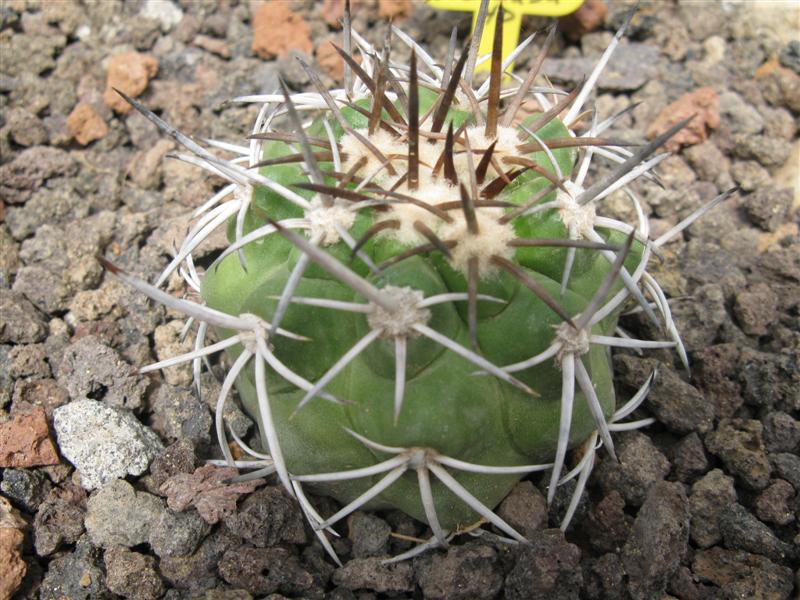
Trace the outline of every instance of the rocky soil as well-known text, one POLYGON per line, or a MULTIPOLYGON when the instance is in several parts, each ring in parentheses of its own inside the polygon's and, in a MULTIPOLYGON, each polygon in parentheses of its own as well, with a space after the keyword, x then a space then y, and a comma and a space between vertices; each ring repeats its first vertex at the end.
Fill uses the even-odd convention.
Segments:
MULTIPOLYGON (((339 568, 327 558, 297 509, 273 479, 226 486, 229 472, 204 465, 216 453, 212 428, 216 380, 205 380, 207 402, 194 396, 187 367, 143 376, 136 368, 187 349, 181 317, 145 301, 102 270, 94 255, 104 254, 126 269, 152 281, 166 263, 192 212, 222 183, 168 156, 177 149, 109 89, 119 86, 188 134, 242 143, 258 108, 225 103, 235 95, 274 90, 280 73, 295 91, 310 88, 296 55, 316 64, 330 86, 342 78, 328 41, 336 38, 337 2, 202 0, 0 1, 0 598, 100 599, 398 598, 789 599, 800 590, 800 237, 798 233, 800 76, 799 12, 788 3, 644 2, 601 84, 597 103, 601 118, 637 102, 611 135, 641 142, 682 115, 698 113, 694 125, 670 148, 677 153, 659 167, 665 190, 648 181, 635 184, 657 236, 720 191, 738 185, 741 191, 664 249, 664 261, 654 263, 691 357, 692 371, 686 374, 672 352, 615 355, 618 391, 625 398, 658 366, 659 380, 637 417, 655 416, 656 425, 618 436, 618 463, 602 453, 572 526, 563 534, 556 528, 571 493, 567 486, 548 510, 543 495, 546 477, 521 482, 499 510, 531 543, 507 547, 487 535, 461 538, 451 548, 386 568, 380 558, 409 549, 408 537, 426 537, 424 526, 397 512, 354 514, 334 544, 345 565, 339 568)), ((544 70, 567 87, 581 79, 623 21, 627 5, 608 1, 582 21, 567 23, 544 70)), ((359 0, 354 26, 380 41, 388 16, 442 57, 453 24, 465 39, 470 21, 465 13, 436 13, 418 2, 359 0)), ((225 417, 238 434, 252 441, 254 423, 231 404, 225 417)), ((622 325, 640 337, 658 334, 635 314, 622 325)), ((624 196, 609 197, 605 209, 622 215, 631 211, 624 196)), ((546 24, 532 16, 523 22, 524 35, 546 24)), ((205 261, 220 249, 219 240, 203 247, 205 261)), ((334 502, 320 498, 321 513, 335 512, 334 502)), ((174 278, 170 291, 185 292, 174 278)))

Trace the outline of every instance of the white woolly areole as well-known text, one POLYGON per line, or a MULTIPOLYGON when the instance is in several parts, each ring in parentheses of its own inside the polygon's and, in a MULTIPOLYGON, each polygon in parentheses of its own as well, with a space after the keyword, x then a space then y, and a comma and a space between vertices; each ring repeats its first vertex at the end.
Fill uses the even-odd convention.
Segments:
MULTIPOLYGON (((420 245, 428 241, 414 226, 414 222, 419 220, 435 232, 439 230, 444 221, 428 210, 408 202, 399 201, 390 205, 390 210, 379 216, 380 221, 396 219, 400 221, 400 226, 396 229, 386 229, 380 235, 394 239, 405 245, 420 245)), ((397 192, 414 197, 428 204, 435 205, 447 202, 460 201, 459 190, 444 180, 432 181, 429 174, 420 172, 420 185, 417 190, 410 190, 404 185, 399 188, 397 192)), ((455 216, 456 211, 450 210, 448 214, 455 216)))
POLYGON ((589 331, 585 328, 577 330, 568 323, 563 323, 554 327, 556 340, 560 343, 560 348, 556 356, 559 366, 567 353, 575 356, 580 356, 588 353, 590 346, 590 342, 589 331))
MULTIPOLYGON (((475 126, 466 129, 473 155, 474 168, 475 168, 484 154, 477 150, 486 150, 496 140, 495 148, 492 155, 500 165, 504 164, 502 159, 508 156, 521 156, 517 148, 521 143, 517 128, 497 126, 497 138, 492 138, 485 136, 485 126, 475 126)), ((465 173, 468 167, 466 153, 462 152, 455 154, 454 161, 457 173, 465 173)), ((499 175, 490 162, 486 177, 490 178, 499 175)), ((457 145, 457 149, 463 149, 463 145, 457 145)))
POLYGON ((479 208, 475 210, 479 232, 475 235, 469 232, 465 218, 461 210, 450 212, 454 219, 453 223, 446 223, 441 226, 438 233, 441 239, 446 241, 453 240, 459 242, 451 251, 452 257, 451 266, 461 272, 466 276, 468 272, 468 263, 470 258, 477 257, 479 272, 482 277, 498 268, 489 261, 494 254, 512 261, 515 249, 507 244, 517 237, 510 223, 499 223, 498 219, 504 214, 501 208, 479 208))
POLYGON ((336 199, 332 205, 327 206, 322 203, 317 195, 311 201, 311 208, 305 211, 305 216, 310 224, 310 237, 320 239, 320 244, 326 246, 334 244, 340 240, 340 236, 336 226, 338 224, 340 228, 346 231, 350 229, 355 221, 356 215, 343 201, 336 199))
POLYGON ((593 201, 583 205, 578 204, 575 199, 578 195, 584 191, 584 188, 571 181, 565 181, 564 185, 568 192, 567 193, 562 190, 558 190, 555 200, 563 205, 558 210, 559 214, 564 224, 570 232, 574 232, 578 239, 582 239, 585 233, 593 230, 596 216, 596 211, 593 201))
POLYGON ((400 287, 387 285, 380 291, 391 299, 399 308, 394 311, 390 311, 376 304, 372 304, 372 311, 366 315, 371 328, 380 332, 381 337, 385 338, 408 337, 414 337, 419 334, 412 326, 427 324, 431 316, 430 309, 418 306, 424 299, 423 292, 407 287, 400 287))

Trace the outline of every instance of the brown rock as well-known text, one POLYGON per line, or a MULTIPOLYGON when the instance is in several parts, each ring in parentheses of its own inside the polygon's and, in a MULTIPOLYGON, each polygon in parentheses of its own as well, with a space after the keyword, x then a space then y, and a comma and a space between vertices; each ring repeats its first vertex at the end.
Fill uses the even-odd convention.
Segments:
POLYGON ((581 6, 574 12, 559 19, 559 30, 572 39, 578 39, 583 35, 592 31, 602 25, 608 12, 608 8, 603 0, 585 0, 581 6))
POLYGON ((158 71, 159 64, 157 59, 153 56, 134 52, 128 52, 112 57, 108 66, 106 87, 103 97, 105 103, 116 112, 126 115, 132 108, 113 88, 117 89, 135 98, 142 94, 147 87, 149 80, 153 78, 158 71))
POLYGON ((673 136, 664 146, 669 151, 677 151, 683 146, 689 146, 699 144, 705 141, 708 136, 707 128, 714 130, 720 123, 718 94, 710 87, 703 87, 684 95, 663 109, 647 131, 647 139, 653 139, 674 125, 690 116, 695 115, 693 119, 680 131, 673 136))
POLYGON ((208 51, 221 57, 227 59, 231 57, 231 49, 225 41, 204 35, 197 35, 193 41, 193 45, 208 51))
POLYGON ((313 45, 308 24, 298 15, 291 10, 286 2, 268 2, 261 6, 253 17, 252 25, 253 33, 252 52, 261 59, 268 59, 283 56, 290 50, 295 50, 311 54, 313 50, 313 45))
MULTIPOLYGON (((322 17, 326 24, 331 27, 337 29, 341 28, 340 20, 344 14, 345 0, 324 0, 321 11, 322 17)), ((357 0, 350 0, 351 14, 355 12, 357 0)))
POLYGON ((411 0, 379 0, 379 17, 387 19, 400 19, 408 17, 411 13, 413 8, 413 4, 411 0))
POLYGON ((88 103, 80 102, 70 114, 67 118, 66 123, 68 129, 71 134, 80 145, 85 146, 94 141, 102 138, 108 133, 109 129, 106 123, 88 103))
POLYGON ((29 414, 20 414, 11 420, 0 425, 0 467, 22 468, 43 465, 54 465, 60 462, 57 450, 50 436, 46 415, 44 409, 36 407, 29 414))
POLYGON ((18 513, 5 498, 0 497, 0 600, 11 599, 20 586, 27 571, 27 566, 22 557, 22 546, 24 538, 23 529, 25 522, 18 513))
POLYGON ((317 46, 316 53, 316 59, 319 66, 334 80, 339 81, 343 80, 344 68, 344 64, 342 59, 337 53, 330 40, 325 40, 317 46))

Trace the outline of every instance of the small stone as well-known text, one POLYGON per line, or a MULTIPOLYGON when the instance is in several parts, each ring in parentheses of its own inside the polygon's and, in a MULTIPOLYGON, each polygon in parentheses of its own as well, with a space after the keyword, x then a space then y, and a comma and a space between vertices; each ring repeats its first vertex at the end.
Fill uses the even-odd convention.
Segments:
POLYGON ((741 550, 765 556, 774 561, 781 562, 794 555, 791 545, 779 540, 772 531, 738 503, 732 503, 725 506, 719 514, 718 523, 725 547, 736 550, 741 550))
POLYGON ((231 50, 228 44, 221 40, 205 35, 197 35, 192 42, 193 45, 208 51, 227 60, 231 57, 231 50))
POLYGON ((37 470, 21 469, 5 469, 2 475, 3 479, 0 488, 4 494, 27 512, 32 514, 37 512, 38 507, 50 490, 51 486, 43 472, 37 470))
POLYGON ((128 52, 114 56, 110 59, 107 70, 106 88, 103 97, 104 102, 117 113, 128 114, 133 108, 113 89, 116 88, 134 98, 138 97, 146 90, 148 83, 158 72, 159 64, 158 60, 152 56, 135 52, 128 52))
POLYGON ((50 561, 39 593, 40 600, 86 599, 86 600, 104 598, 108 593, 99 550, 94 547, 85 535, 77 543, 74 551, 61 554, 50 561))
POLYGON ((92 490, 120 477, 143 474, 153 458, 164 446, 154 433, 139 422, 130 411, 105 405, 93 400, 86 399, 73 402, 54 410, 54 426, 61 451, 80 473, 82 487, 92 490))
POLYGON ((52 414, 55 409, 69 402, 68 394, 54 379, 47 378, 31 381, 16 381, 14 388, 12 412, 29 412, 36 406, 44 409, 48 419, 52 419, 52 414))
MULTIPOLYGON (((326 24, 330 27, 336 29, 340 29, 341 27, 340 19, 344 16, 345 0, 324 0, 321 11, 322 17, 326 24)), ((357 4, 357 0, 350 0, 351 14, 355 11, 357 4)))
POLYGON ((606 493, 618 489, 622 494, 627 505, 640 506, 645 499, 649 488, 656 482, 664 479, 670 471, 670 463, 666 458, 653 444, 649 437, 636 431, 622 433, 617 439, 616 452, 618 459, 617 463, 610 460, 601 462, 596 468, 597 480, 606 493))
POLYGON ((161 0, 146 0, 143 5, 139 14, 142 18, 156 20, 160 25, 162 32, 166 33, 179 24, 183 18, 184 14, 180 7, 173 2, 161 0))
POLYGON ((671 459, 675 473, 679 480, 686 483, 690 482, 707 471, 709 464, 704 449, 703 444, 699 436, 693 432, 682 439, 672 448, 671 459))
POLYGON ((595 30, 603 24, 608 12, 608 8, 603 0, 585 0, 577 10, 563 17, 559 18, 559 30, 575 41, 586 34, 595 30))
POLYGON ((712 141, 707 140, 703 143, 688 147, 683 150, 682 155, 689 163, 700 179, 712 182, 718 185, 721 189, 725 187, 724 183, 731 182, 729 174, 731 163, 730 159, 724 154, 719 149, 712 141))
POLYGON ((12 377, 19 379, 43 379, 50 376, 50 369, 47 359, 47 352, 44 344, 26 344, 13 347, 9 353, 8 358, 10 362, 9 371, 12 377))
POLYGON ((414 588, 412 566, 407 562, 402 562, 391 564, 383 564, 381 558, 375 557, 352 559, 335 571, 332 578, 334 584, 350 590, 367 590, 382 593, 398 594, 404 592, 411 592, 414 588))
POLYGON ((164 585, 156 569, 155 561, 153 557, 130 551, 121 547, 113 547, 105 552, 104 557, 107 576, 107 584, 110 591, 127 599, 136 600, 156 600, 162 597, 164 590, 164 585))
POLYGON ((310 28, 300 15, 290 9, 288 3, 280 2, 270 2, 262 5, 253 17, 252 23, 253 37, 251 51, 258 57, 266 60, 283 56, 293 49, 310 54, 313 50, 310 28))
POLYGON ((733 151, 734 156, 744 159, 753 159, 765 167, 777 167, 783 165, 791 154, 792 146, 790 142, 784 139, 767 135, 756 135, 738 134, 733 137, 734 146, 733 151))
POLYGON ((779 58, 781 65, 794 71, 795 73, 800 74, 800 41, 791 39, 781 51, 779 58))
POLYGON ((621 494, 617 490, 612 490, 596 504, 589 514, 585 525, 589 534, 589 539, 592 545, 602 552, 616 552, 625 542, 628 538, 633 519, 625 513, 625 502, 621 494))
POLYGON ((287 494, 282 486, 267 486, 249 495, 241 504, 235 512, 225 518, 225 523, 231 532, 240 537, 245 541, 259 548, 270 547, 282 542, 300 545, 306 541, 303 516, 297 503, 287 494))
POLYGON ((498 552, 489 546, 474 542, 459 546, 450 546, 446 553, 428 554, 415 561, 414 566, 417 581, 425 599, 435 600, 490 600, 496 597, 503 585, 503 574, 499 564, 498 552))
MULTIPOLYGON (((155 352, 159 361, 193 351, 193 342, 190 336, 182 340, 180 335, 186 322, 179 320, 173 320, 156 328, 154 335, 155 352)), ((193 380, 191 362, 160 370, 168 384, 175 386, 190 386, 193 380)))
POLYGON ((52 554, 63 544, 74 544, 84 532, 84 524, 87 496, 83 489, 68 482, 62 487, 52 489, 39 508, 34 520, 34 542, 37 555, 45 557, 52 554))
POLYGON ((190 439, 196 448, 207 448, 211 441, 212 418, 207 407, 192 391, 184 388, 177 388, 166 384, 158 387, 150 399, 153 414, 151 427, 165 439, 171 441, 182 439, 190 439))
POLYGON ((629 597, 626 589, 624 569, 618 554, 610 552, 596 559, 588 558, 582 563, 584 580, 582 591, 586 598, 592 600, 619 600, 629 597))
POLYGON ((728 91, 719 95, 719 108, 721 120, 732 129, 730 129, 732 134, 743 134, 754 135, 760 133, 764 128, 764 119, 756 108, 747 103, 740 95, 732 91, 728 91))
POLYGON ((771 471, 771 467, 765 452, 762 436, 763 427, 760 421, 740 419, 722 419, 718 425, 717 429, 706 436, 705 441, 708 450, 719 457, 725 465, 727 470, 736 476, 748 488, 754 490, 761 490, 768 484, 771 471))
POLYGON ((42 315, 29 300, 20 293, 4 288, 0 288, 0 343, 24 344, 42 341, 46 337, 47 331, 46 322, 42 315))
POLYGON ((772 187, 756 189, 753 193, 746 195, 742 203, 742 207, 750 221, 765 231, 775 231, 786 222, 793 206, 793 192, 790 188, 776 189, 772 187))
POLYGON ((384 520, 374 515, 358 511, 348 518, 348 537, 352 543, 352 557, 357 558, 366 558, 372 556, 385 556, 387 552, 391 528, 384 520))
POLYGON ((164 510, 163 501, 146 492, 138 492, 126 481, 118 479, 100 489, 89 498, 84 524, 94 544, 108 548, 117 545, 129 548, 148 541, 152 526, 158 522, 164 510))
POLYGON ((157 454, 150 466, 150 474, 153 490, 158 490, 163 483, 172 476, 179 473, 193 473, 197 465, 197 461, 194 444, 191 440, 185 439, 180 439, 157 454))
POLYGON ((537 531, 546 527, 548 518, 548 511, 546 498, 530 481, 526 480, 518 483, 501 503, 497 510, 497 514, 513 528, 528 539, 537 531))
POLYGON ((736 494, 733 478, 727 476, 719 469, 715 469, 693 484, 689 498, 689 508, 691 515, 691 528, 690 533, 692 540, 698 547, 705 548, 717 544, 722 538, 718 525, 718 517, 725 506, 736 501, 736 494))
POLYGON ((629 578, 627 588, 635 600, 641 600, 658 597, 664 592, 670 579, 678 567, 688 548, 690 519, 688 502, 683 487, 680 483, 661 481, 651 487, 633 525, 630 536, 623 550, 622 560, 629 578))
POLYGON ((787 525, 795 521, 796 517, 795 512, 792 507, 795 496, 795 492, 793 486, 788 482, 781 479, 777 479, 762 492, 756 499, 754 504, 756 516, 761 520, 770 523, 774 523, 778 525, 787 525))
POLYGON ((0 497, 0 558, 0 598, 11 599, 21 585, 27 571, 27 565, 22 556, 24 536, 23 530, 26 525, 24 520, 5 498, 0 497))
POLYGON ((742 349, 740 357, 739 380, 742 385, 742 395, 746 404, 757 407, 764 407, 791 410, 800 407, 797 403, 800 398, 800 374, 793 359, 788 354, 762 352, 746 347, 742 349))
POLYGON ((741 551, 724 549, 719 547, 697 552, 692 561, 692 573, 702 581, 708 581, 720 587, 724 598, 741 598, 765 600, 788 600, 793 589, 792 572, 789 568, 777 565, 765 557, 741 551))
POLYGON ((42 122, 37 116, 22 108, 15 108, 7 111, 5 128, 14 142, 20 146, 27 147, 42 145, 48 144, 48 134, 47 130, 42 122))
POLYGON ((768 414, 763 421, 764 428, 763 433, 765 448, 771 453, 795 452, 800 442, 800 422, 792 418, 789 414, 779 411, 768 414))
POLYGON ((68 176, 77 173, 78 165, 69 153, 61 149, 44 146, 36 146, 25 150, 18 155, 10 162, 0 165, 0 199, 11 204, 21 204, 28 200, 32 191, 40 187, 46 180, 58 176, 68 176))
POLYGON ((0 467, 6 468, 10 467, 14 468, 29 467, 40 465, 54 465, 60 462, 57 449, 50 436, 47 418, 44 410, 40 408, 35 408, 29 413, 19 414, 7 422, 0 424, 0 467))
POLYGON ((310 589, 314 582, 312 575, 303 567, 298 558, 283 548, 256 549, 250 546, 241 546, 226 552, 219 565, 219 571, 224 580, 236 587, 261 596, 279 592, 283 594, 298 595, 310 589))
POLYGON ((188 511, 180 513, 167 509, 161 513, 159 520, 150 530, 149 543, 154 553, 160 557, 171 556, 183 556, 192 554, 206 535, 210 532, 211 526, 204 521, 196 511, 188 511))
POLYGON ((378 0, 378 8, 379 16, 383 19, 394 20, 406 18, 410 15, 413 9, 413 4, 411 0, 378 0))
POLYGON ((102 400, 106 405, 134 410, 142 409, 148 380, 145 376, 139 375, 135 369, 124 361, 116 350, 103 343, 94 335, 88 335, 67 346, 57 370, 57 380, 68 392, 71 398, 75 399, 85 397, 102 400))
POLYGON ((100 117, 90 104, 81 101, 73 110, 67 118, 66 125, 71 134, 80 145, 85 146, 96 140, 101 139, 109 132, 108 126, 101 116, 100 117))
POLYGON ((762 336, 768 334, 772 325, 778 318, 778 297, 775 291, 766 283, 757 283, 748 289, 737 294, 733 308, 734 315, 742 329, 746 334, 754 336, 762 336))
POLYGON ((656 119, 647 130, 647 139, 653 139, 670 128, 688 117, 697 114, 687 125, 668 140, 664 145, 668 151, 675 152, 683 146, 689 146, 704 142, 708 137, 707 129, 714 129, 720 124, 719 103, 719 98, 712 87, 703 87, 684 95, 663 109, 656 119))
POLYGON ((731 175, 736 183, 746 192, 752 192, 769 186, 773 183, 769 172, 757 162, 752 160, 736 160, 731 167, 731 175))
POLYGON ((797 492, 800 493, 800 456, 793 453, 778 453, 770 456, 772 466, 774 466, 775 474, 779 477, 791 483, 797 492))
MULTIPOLYGON (((162 557, 159 564, 160 573, 171 585, 181 591, 188 590, 198 593, 199 597, 204 597, 203 593, 199 592, 213 588, 219 585, 218 568, 226 551, 239 545, 239 541, 226 528, 222 527, 214 530, 200 545, 195 553, 185 556, 170 556, 162 557)), ((177 600, 194 595, 185 592, 177 596, 177 600)))
MULTIPOLYGON (((619 92, 627 92, 639 89, 654 77, 657 70, 655 66, 659 59, 659 49, 649 44, 633 42, 618 46, 597 82, 598 91, 619 92)), ((542 66, 542 73, 553 80, 574 85, 582 81, 586 75, 592 71, 597 61, 597 56, 574 58, 546 58, 542 66)))
POLYGON ((714 416, 713 405, 706 400, 701 392, 681 379, 671 367, 655 359, 642 359, 628 355, 617 355, 614 360, 615 371, 623 376, 626 381, 638 386, 655 370, 656 376, 652 387, 645 401, 659 421, 677 434, 687 434, 694 431, 704 433, 711 429, 714 416))
POLYGON ((505 578, 505 597, 509 600, 578 600, 582 581, 581 571, 579 567, 580 551, 578 547, 567 542, 562 531, 555 529, 548 529, 539 532, 527 543, 522 543, 514 547, 515 565, 505 578))
POLYGON ((706 396, 715 409, 715 418, 733 417, 744 402, 738 382, 740 350, 736 344, 726 343, 706 347, 697 351, 694 358, 694 364, 695 380, 702 386, 706 396))

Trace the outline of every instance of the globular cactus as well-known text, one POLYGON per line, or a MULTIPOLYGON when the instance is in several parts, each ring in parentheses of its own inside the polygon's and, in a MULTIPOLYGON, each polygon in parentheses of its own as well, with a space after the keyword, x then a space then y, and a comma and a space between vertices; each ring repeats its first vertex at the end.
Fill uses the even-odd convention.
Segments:
POLYGON ((477 44, 470 44, 456 61, 453 49, 440 66, 401 30, 393 33, 412 50, 408 66, 392 62, 389 43, 379 52, 350 29, 347 13, 344 22, 345 89, 327 91, 313 70, 304 65, 318 93, 283 93, 239 99, 264 103, 247 147, 216 144, 241 156, 225 161, 176 131, 133 99, 135 107, 195 154, 185 158, 231 182, 198 210, 193 228, 154 287, 106 264, 132 285, 199 322, 195 352, 153 365, 151 369, 193 360, 197 376, 204 357, 224 349, 229 367, 216 408, 218 438, 227 462, 261 475, 274 471, 290 494, 295 495, 325 547, 332 552, 325 533, 334 523, 361 507, 395 507, 429 524, 433 537, 413 552, 442 543, 482 517, 511 539, 524 538, 492 511, 522 476, 535 471, 549 471, 549 500, 563 480, 579 478, 563 526, 573 514, 600 444, 613 456, 611 432, 649 422, 620 423, 646 396, 652 375, 628 403, 616 407, 609 347, 650 348, 676 347, 686 361, 663 291, 646 269, 651 253, 727 194, 723 194, 660 238, 650 240, 647 220, 627 183, 650 172, 667 154, 650 157, 684 122, 632 151, 602 135, 620 115, 599 121, 583 106, 623 31, 619 32, 586 82, 570 93, 534 84, 555 28, 525 78, 505 90, 500 86, 507 64, 527 48, 529 38, 501 65, 501 27, 497 27, 489 81, 475 90, 472 86, 477 44), (234 385, 246 410, 257 420, 267 456, 239 443, 255 460, 233 461, 221 414, 234 385), (630 304, 647 314, 664 333, 665 341, 642 341, 618 334, 617 317, 630 304), (218 227, 227 227, 230 245, 202 275, 194 266, 191 251, 218 227), (601 216, 603 197, 625 188, 640 217, 634 225, 601 216), (175 270, 202 295, 204 305, 176 299, 159 288, 175 270), (344 507, 332 516, 320 516, 304 494, 306 484, 341 501, 344 507), (588 167, 595 157, 614 165, 608 174, 586 186, 588 167), (566 452, 583 444, 583 457, 571 472, 563 473, 566 452), (520 105, 533 96, 543 111, 518 121, 520 105), (579 134, 570 129, 581 120, 591 123, 579 134), (219 341, 208 344, 209 326, 219 341))

